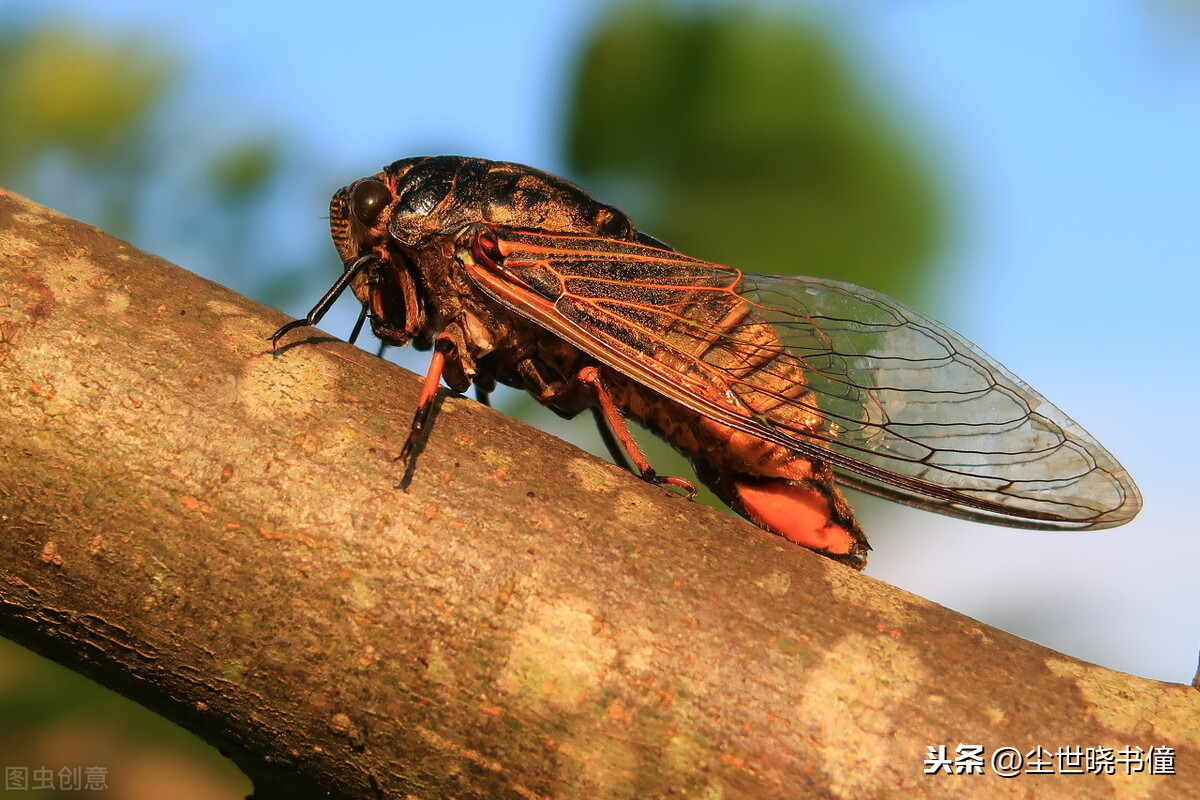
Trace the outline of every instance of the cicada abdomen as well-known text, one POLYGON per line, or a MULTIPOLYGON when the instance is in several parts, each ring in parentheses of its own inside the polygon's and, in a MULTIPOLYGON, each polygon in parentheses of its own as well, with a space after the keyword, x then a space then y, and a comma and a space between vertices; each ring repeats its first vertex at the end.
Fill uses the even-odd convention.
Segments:
POLYGON ((956 333, 876 292, 829 280, 752 275, 682 255, 636 229, 626 215, 560 178, 522 165, 446 156, 402 160, 337 192, 331 205, 331 227, 345 272, 308 315, 276 331, 274 342, 290 328, 315 323, 345 288, 352 288, 376 334, 386 342, 435 349, 403 458, 425 425, 440 377, 457 390, 499 382, 522 388, 565 416, 593 408, 642 477, 690 489, 686 479, 657 477, 623 423, 626 416, 645 424, 692 460, 699 478, 733 509, 766 529, 858 568, 865 564, 866 541, 836 482, 941 513, 1013 526, 1066 530, 1112 527, 1133 518, 1141 499, 1127 473, 1103 447, 1050 403, 956 333))
MULTIPOLYGON (((737 428, 670 398, 685 396, 723 410, 729 418, 771 423, 820 451, 834 434, 807 382, 804 369, 788 352, 761 310, 735 290, 742 274, 666 250, 639 244, 509 231, 484 235, 471 257, 461 256, 475 282, 502 302, 514 303, 516 297, 504 294, 510 283, 523 283, 540 298, 554 298, 552 314, 564 324, 563 338, 587 335, 597 340, 588 350, 607 366, 605 385, 617 408, 666 440, 691 461, 699 478, 727 505, 757 524, 805 546, 852 563, 861 563, 868 546, 827 462, 802 455, 794 448, 737 428)), ((545 319, 533 305, 531 309, 537 322, 545 319)))

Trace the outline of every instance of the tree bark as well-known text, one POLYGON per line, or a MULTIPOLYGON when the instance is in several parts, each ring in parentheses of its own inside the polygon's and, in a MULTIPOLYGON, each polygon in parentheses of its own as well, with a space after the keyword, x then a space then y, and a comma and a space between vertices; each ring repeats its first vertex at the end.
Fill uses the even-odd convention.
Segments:
POLYGON ((408 490, 397 490, 396 453, 406 434, 420 383, 414 375, 317 331, 273 355, 266 340, 284 316, 12 194, 0 193, 0 388, 6 405, 0 463, 0 632, 133 698, 216 744, 249 774, 258 798, 933 797, 1200 797, 1200 691, 1120 674, 1049 651, 825 560, 729 516, 684 500, 470 400, 445 396, 408 490), (989 759, 995 747, 1173 748, 1176 775, 1127 774, 1119 761, 1114 775, 1032 774, 998 778, 989 759), (983 745, 984 775, 922 774, 930 745, 983 745))

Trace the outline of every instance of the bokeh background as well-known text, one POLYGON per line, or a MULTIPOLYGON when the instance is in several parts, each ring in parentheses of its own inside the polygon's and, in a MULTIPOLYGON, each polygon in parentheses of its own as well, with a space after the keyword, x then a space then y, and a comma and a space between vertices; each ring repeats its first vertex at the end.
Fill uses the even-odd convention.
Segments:
MULTIPOLYGON (((340 269, 325 228, 328 198, 336 188, 409 154, 457 153, 524 162, 566 175, 630 212, 641 228, 696 256, 758 272, 820 275, 869 285, 925 310, 977 342, 1095 434, 1128 467, 1145 494, 1145 511, 1126 527, 1084 535, 1021 532, 956 521, 874 500, 857 503, 875 547, 868 574, 1070 655, 1140 676, 1189 682, 1200 645, 1200 540, 1189 501, 1196 483, 1198 361, 1193 322, 1200 288, 1200 5, 1190 0, 740 2, 309 3, 10 0, 0 6, 0 184, 297 316, 306 311, 340 269)), ((110 798, 234 798, 249 786, 217 753, 139 708, 13 645, 0 643, 0 766, 106 766, 110 798)), ((566 424, 515 393, 498 398, 501 406, 599 453, 589 420, 566 424)), ((347 299, 321 327, 346 336, 356 310, 347 299)), ((387 356, 420 373, 426 357, 393 349, 387 356)), ((79 796, 63 790, 12 796, 79 796)))

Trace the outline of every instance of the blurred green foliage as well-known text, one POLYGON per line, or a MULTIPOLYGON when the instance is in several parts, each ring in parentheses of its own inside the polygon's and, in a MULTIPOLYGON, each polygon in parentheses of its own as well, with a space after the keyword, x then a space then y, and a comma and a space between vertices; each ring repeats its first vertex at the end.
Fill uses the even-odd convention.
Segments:
POLYGON ((868 286, 904 298, 913 298, 929 279, 932 257, 941 238, 940 207, 929 173, 898 124, 888 119, 881 102, 863 87, 831 32, 797 14, 738 5, 651 3, 623 4, 599 27, 582 55, 569 99, 567 158, 577 174, 603 198, 629 210, 641 228, 691 255, 761 273, 814 275, 868 286))
POLYGON ((135 226, 136 182, 146 176, 152 146, 152 122, 178 69, 171 58, 134 40, 102 41, 66 25, 25 25, 7 19, 0 27, 0 109, 5 109, 0 130, 0 178, 7 187, 26 194, 45 197, 42 202, 76 207, 95 223, 119 236, 130 236, 135 226))
POLYGON ((0 185, 228 284, 267 303, 291 300, 278 274, 316 272, 315 237, 299 248, 264 248, 262 230, 273 212, 290 164, 282 134, 273 130, 247 130, 237 115, 228 112, 186 116, 181 110, 187 67, 185 58, 159 39, 131 34, 106 36, 65 21, 32 21, 0 15, 0 185), (270 264, 278 271, 251 267, 270 264))
POLYGON ((0 45, 0 103, 19 112, 6 117, 6 124, 0 130, 0 170, 7 175, 23 176, 47 150, 59 149, 78 155, 82 162, 95 162, 129 153, 131 132, 143 130, 147 119, 161 100, 176 71, 168 57, 132 42, 98 42, 71 28, 49 26, 26 31, 6 26, 0 45))
MULTIPOLYGON (((865 88, 830 29, 796 13, 741 4, 689 4, 661 1, 617 4, 585 45, 568 98, 566 149, 571 169, 597 196, 630 212, 639 227, 689 255, 759 273, 813 275, 867 286, 915 303, 933 279, 934 256, 942 238, 942 210, 931 173, 899 124, 888 117, 883 103, 865 88)), ((656 437, 640 436, 648 457, 660 474, 690 475, 687 461, 656 437)), ((854 503, 869 515, 882 504, 858 496, 854 503)), ((702 487, 700 500, 721 509, 725 506, 702 487)), ((519 406, 522 416, 533 411, 528 401, 519 406)), ((596 440, 588 445, 593 452, 603 452, 596 440)))

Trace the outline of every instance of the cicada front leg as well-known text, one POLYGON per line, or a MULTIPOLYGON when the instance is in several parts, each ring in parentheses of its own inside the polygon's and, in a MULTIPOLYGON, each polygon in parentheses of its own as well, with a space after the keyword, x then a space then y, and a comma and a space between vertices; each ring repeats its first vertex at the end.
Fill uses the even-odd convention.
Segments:
POLYGON ((409 433, 399 455, 395 458, 405 469, 405 475, 396 488, 404 488, 410 479, 410 459, 428 424, 436 400, 437 392, 445 369, 447 356, 456 350, 455 342, 449 336, 439 335, 435 341, 429 368, 425 377, 411 424, 409 433))
POLYGON ((410 475, 409 463, 414 451, 427 427, 436 401, 438 387, 443 379, 456 392, 461 393, 474 383, 481 399, 486 404, 487 394, 494 385, 494 380, 485 377, 480 381, 471 344, 461 325, 453 322, 434 337, 432 358, 418 400, 409 434, 397 459, 406 467, 406 475, 399 487, 406 485, 410 475))

